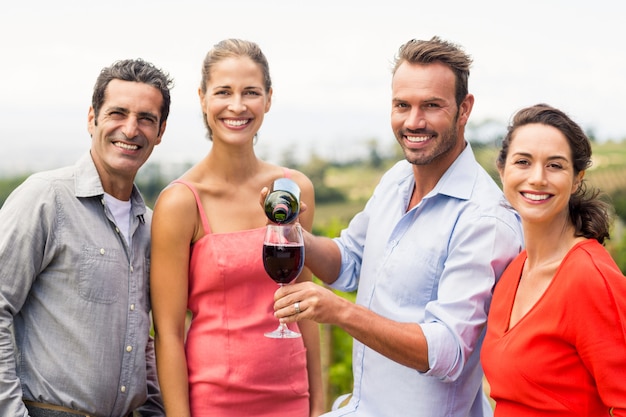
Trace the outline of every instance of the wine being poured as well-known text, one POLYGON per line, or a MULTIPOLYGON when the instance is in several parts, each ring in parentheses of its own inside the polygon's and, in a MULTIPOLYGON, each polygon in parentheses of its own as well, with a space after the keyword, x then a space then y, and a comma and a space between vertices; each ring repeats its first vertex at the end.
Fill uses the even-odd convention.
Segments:
MULTIPOLYGON (((298 223, 293 224, 271 224, 267 226, 263 246, 263 264, 268 275, 281 286, 286 285, 295 280, 302 270, 304 265, 304 245, 301 227, 298 223)), ((267 337, 274 338, 288 338, 301 337, 300 333, 295 332, 289 329, 286 324, 280 323, 277 329, 264 335, 267 337)))
POLYGON ((300 190, 297 184, 292 180, 288 178, 279 178, 274 181, 264 201, 264 208, 266 216, 273 222, 279 224, 290 223, 297 218, 300 208, 300 190))

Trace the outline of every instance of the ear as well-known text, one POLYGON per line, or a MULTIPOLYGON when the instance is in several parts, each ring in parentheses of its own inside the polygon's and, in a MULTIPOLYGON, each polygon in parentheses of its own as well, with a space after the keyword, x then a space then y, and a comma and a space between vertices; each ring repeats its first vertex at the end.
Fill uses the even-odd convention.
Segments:
POLYGON ((500 182, 503 186, 504 182, 504 168, 496 167, 499 175, 500 181, 500 182))
POLYGON ((467 95, 462 102, 459 107, 458 122, 464 127, 467 123, 474 105, 474 96, 471 94, 467 94, 467 95))
POLYGON ((582 184, 585 173, 585 171, 580 171, 576 176, 574 179, 574 180, 571 193, 574 194, 579 189, 582 184))
POLYGON ((206 113, 204 106, 205 93, 203 92, 201 88, 198 88, 198 95, 200 102, 201 108, 203 113, 206 113))
POLYGON ((160 127, 159 134, 157 138, 157 140, 156 145, 160 144, 164 133, 165 132, 167 123, 165 121, 163 122, 162 122, 160 127))
POLYGON ((273 91, 273 90, 271 87, 267 95, 267 101, 265 107, 265 113, 266 113, 270 110, 271 106, 271 102, 273 91))
POLYGON ((89 133, 92 138, 95 130, 96 119, 95 121, 95 112, 92 106, 90 106, 88 113, 88 130, 89 133))

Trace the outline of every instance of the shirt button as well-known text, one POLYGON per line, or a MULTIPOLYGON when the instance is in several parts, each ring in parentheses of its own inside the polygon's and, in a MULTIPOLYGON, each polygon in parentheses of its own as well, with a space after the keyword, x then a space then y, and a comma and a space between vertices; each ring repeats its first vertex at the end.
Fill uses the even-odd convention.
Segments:
POLYGON ((126 391, 126 386, 121 386, 120 391, 123 393, 127 392, 126 391))
POLYGON ((131 274, 133 271, 134 273, 134 268, 131 264, 130 269, 131 274))
POLYGON ((120 233, 120 230, 117 226, 115 229, 118 234, 120 233))
POLYGON ((100 249, 100 254, 103 255, 105 254, 105 249, 103 248, 100 249))
POLYGON ((130 310, 133 311, 135 310, 135 304, 131 304, 130 306, 130 310))
POLYGON ((132 345, 131 347, 130 345, 126 347, 126 351, 129 352, 131 352, 133 350, 132 345))

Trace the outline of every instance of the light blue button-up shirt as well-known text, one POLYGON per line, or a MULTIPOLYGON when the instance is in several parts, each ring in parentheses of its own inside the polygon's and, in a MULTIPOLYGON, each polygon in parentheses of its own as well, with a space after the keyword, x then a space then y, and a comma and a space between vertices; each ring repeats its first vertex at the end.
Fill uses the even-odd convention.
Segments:
POLYGON ((507 207, 501 190, 478 163, 468 145, 430 193, 413 209, 406 212, 414 185, 412 166, 406 161, 399 162, 384 175, 364 210, 356 216, 336 241, 342 253, 341 274, 332 287, 346 291, 358 289, 356 302, 393 321, 420 323, 427 341, 430 368, 425 374, 394 362, 355 340, 353 348, 353 366, 354 386, 353 395, 348 405, 325 416, 393 417, 404 416, 470 416, 475 417, 493 415, 482 391, 482 372, 479 357, 493 287, 506 266, 522 249, 522 230, 517 214, 507 207))
POLYGON ((121 416, 140 408, 143 416, 164 416, 158 390, 152 342, 149 336, 150 324, 148 291, 151 213, 135 187, 131 195, 130 245, 121 234, 103 197, 103 188, 91 157, 87 154, 74 166, 33 175, 12 193, 0 211, 0 416, 27 416, 22 399, 64 406, 99 416, 121 416))

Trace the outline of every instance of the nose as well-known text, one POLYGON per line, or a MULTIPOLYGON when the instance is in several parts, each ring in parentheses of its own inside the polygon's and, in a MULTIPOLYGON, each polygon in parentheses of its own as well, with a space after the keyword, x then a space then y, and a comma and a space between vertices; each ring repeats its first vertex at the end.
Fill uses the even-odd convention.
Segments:
POLYGON ((425 118, 424 114, 419 107, 413 107, 409 113, 407 118, 405 121, 405 128, 411 130, 425 129, 427 124, 425 118))
POLYGON ((240 113, 246 111, 247 109, 246 105, 244 104, 243 99, 241 95, 233 95, 228 107, 229 109, 230 110, 236 113, 240 113))
POLYGON ((122 131, 127 138, 133 138, 138 135, 138 121, 136 117, 132 116, 129 116, 125 121, 125 122, 122 127, 122 131))
POLYGON ((534 164, 531 170, 528 181, 532 185, 541 186, 546 184, 546 179, 544 167, 540 164, 534 164))

